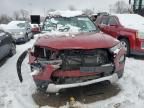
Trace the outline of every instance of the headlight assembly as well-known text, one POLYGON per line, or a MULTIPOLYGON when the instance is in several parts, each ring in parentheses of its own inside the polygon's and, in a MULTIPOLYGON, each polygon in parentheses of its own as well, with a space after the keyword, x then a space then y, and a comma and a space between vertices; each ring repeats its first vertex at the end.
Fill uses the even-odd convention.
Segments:
POLYGON ((118 44, 111 48, 110 47, 110 52, 118 53, 119 51, 122 47, 121 43, 118 43, 118 44))

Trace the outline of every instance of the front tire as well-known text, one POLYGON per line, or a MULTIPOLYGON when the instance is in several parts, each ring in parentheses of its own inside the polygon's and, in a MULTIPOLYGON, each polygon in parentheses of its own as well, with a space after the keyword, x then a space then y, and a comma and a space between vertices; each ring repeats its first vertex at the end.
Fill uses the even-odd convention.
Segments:
POLYGON ((9 54, 10 57, 14 55, 15 53, 16 55, 16 46, 13 42, 11 45, 11 48, 9 54))
POLYGON ((25 38, 25 42, 28 42, 29 38, 28 40, 28 35, 26 34, 25 38))
POLYGON ((130 45, 128 40, 126 39, 120 39, 121 45, 125 48, 126 52, 126 55, 129 56, 130 54, 130 45))

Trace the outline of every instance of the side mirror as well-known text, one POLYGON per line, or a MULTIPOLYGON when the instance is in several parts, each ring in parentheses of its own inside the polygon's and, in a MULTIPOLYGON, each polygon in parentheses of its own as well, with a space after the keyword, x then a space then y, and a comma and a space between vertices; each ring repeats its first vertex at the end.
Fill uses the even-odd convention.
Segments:
POLYGON ((30 16, 31 18, 31 24, 40 24, 40 15, 32 15, 30 16))

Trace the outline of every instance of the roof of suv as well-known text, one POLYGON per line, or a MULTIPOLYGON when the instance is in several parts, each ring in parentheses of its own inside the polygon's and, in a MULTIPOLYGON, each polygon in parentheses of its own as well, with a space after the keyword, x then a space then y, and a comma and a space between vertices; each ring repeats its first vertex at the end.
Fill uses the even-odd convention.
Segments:
POLYGON ((50 12, 48 15, 48 17, 56 16, 67 17, 73 17, 83 15, 83 12, 81 11, 72 11, 68 10, 64 11, 57 10, 57 11, 50 12))

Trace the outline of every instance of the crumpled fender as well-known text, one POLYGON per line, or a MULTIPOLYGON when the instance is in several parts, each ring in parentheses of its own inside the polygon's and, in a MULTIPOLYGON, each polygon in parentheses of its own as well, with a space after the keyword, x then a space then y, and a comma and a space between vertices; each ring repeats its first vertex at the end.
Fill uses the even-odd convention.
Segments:
MULTIPOLYGON (((42 69, 37 75, 33 75, 33 78, 37 80, 51 80, 51 76, 52 74, 55 70, 55 68, 51 65, 45 65, 45 67, 44 65, 42 69)), ((28 53, 28 50, 27 50, 23 52, 19 57, 17 61, 17 65, 16 65, 18 77, 21 83, 22 81, 23 83, 23 79, 21 71, 21 66, 24 60, 28 53)))
POLYGON ((33 75, 34 80, 51 80, 51 76, 52 74, 55 70, 53 66, 51 65, 45 65, 41 71, 36 75, 33 75))

